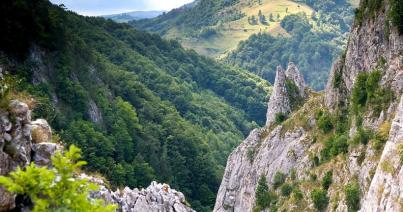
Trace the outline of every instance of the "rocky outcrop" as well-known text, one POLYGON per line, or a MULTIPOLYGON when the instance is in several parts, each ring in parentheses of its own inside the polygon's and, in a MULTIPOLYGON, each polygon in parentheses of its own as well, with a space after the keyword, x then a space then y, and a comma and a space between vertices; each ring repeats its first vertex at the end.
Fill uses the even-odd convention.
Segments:
MULTIPOLYGON (((297 129, 282 136, 282 126, 278 126, 266 137, 262 137, 265 132, 257 129, 253 130, 246 140, 232 152, 228 159, 223 179, 218 193, 214 211, 233 211, 237 212, 252 211, 255 201, 255 189, 260 176, 265 175, 269 185, 271 185, 276 172, 281 172, 286 174, 290 173, 291 169, 301 170, 305 167, 309 167, 308 155, 306 151, 310 145, 307 141, 306 132, 301 128, 297 129)), ((298 175, 303 175, 302 170, 298 175)))
POLYGON ((299 96, 304 97, 306 96, 306 91, 305 93, 306 85, 303 76, 300 72, 297 67, 294 63, 290 62, 288 65, 287 69, 285 72, 286 78, 294 82, 294 83, 297 87, 299 91, 299 96))
MULTIPOLYGON (((45 120, 37 120, 31 123, 31 112, 27 104, 16 100, 10 102, 7 111, 0 111, 0 175, 6 175, 18 167, 24 167, 31 162, 34 162, 41 165, 49 165, 51 155, 59 146, 55 144, 47 143, 50 141, 51 131, 49 126, 45 120), (38 137, 36 137, 35 144, 32 143, 32 129, 37 129, 38 137)), ((0 211, 15 208, 15 196, 8 193, 2 188, 0 188, 0 211)))
POLYGON ((286 115, 290 113, 292 108, 292 103, 289 98, 290 94, 287 88, 287 80, 288 80, 296 85, 298 89, 298 93, 297 95, 301 97, 305 97, 305 84, 304 80, 297 67, 293 63, 289 63, 287 70, 285 71, 279 66, 277 67, 275 81, 272 94, 268 103, 268 108, 266 118, 267 118, 266 122, 266 126, 269 127, 275 122, 276 116, 277 114, 281 114, 286 115))
MULTIPOLYGON (((292 168, 296 170, 303 195, 302 199, 296 206, 295 199, 280 197, 275 205, 279 211, 307 211, 316 210, 310 196, 313 188, 322 188, 318 186, 319 179, 323 179, 323 173, 329 170, 333 170, 332 179, 333 184, 325 192, 330 201, 325 211, 349 211, 345 195, 345 185, 355 180, 359 185, 361 211, 377 212, 384 211, 403 211, 403 101, 403 57, 401 53, 403 49, 403 38, 388 20, 387 16, 389 8, 389 4, 383 0, 382 8, 377 11, 375 16, 364 17, 361 23, 356 23, 351 33, 346 53, 333 66, 326 89, 323 95, 312 96, 301 109, 293 113, 286 85, 287 80, 292 80, 298 89, 301 97, 306 97, 303 80, 294 65, 290 64, 285 73, 279 66, 272 95, 268 104, 267 123, 264 128, 252 131, 248 138, 234 150, 228 159, 223 179, 218 193, 214 211, 252 211, 255 205, 255 194, 258 181, 261 175, 265 175, 270 190, 274 174, 278 171, 288 174, 292 168), (331 115, 335 117, 340 116, 341 110, 349 111, 350 97, 357 77, 360 72, 380 71, 382 77, 379 83, 380 88, 393 92, 394 98, 383 107, 379 115, 374 116, 374 110, 370 105, 362 113, 362 128, 371 131, 373 136, 367 144, 349 145, 348 153, 339 155, 328 162, 319 162, 326 141, 336 142, 328 139, 330 134, 325 135, 320 142, 314 142, 318 132, 314 130, 318 122, 314 110, 330 111, 331 115), (380 126, 390 123, 393 118, 392 124, 388 139, 384 148, 378 139, 380 126), (275 113, 289 113, 289 120, 274 128, 275 113), (390 25, 389 29, 385 30, 385 25, 390 25), (314 103, 314 98, 322 99, 314 103), (310 176, 315 176, 312 182, 310 176)), ((344 131, 344 135, 334 133, 334 137, 345 136, 348 143, 354 140, 358 129, 356 117, 350 113, 341 116, 344 119, 349 119, 351 128, 344 131)), ((383 128, 383 134, 387 134, 387 128, 383 128)), ((289 183, 296 183, 288 178, 289 183)))
POLYGON ((99 185, 100 187, 99 191, 93 192, 91 195, 92 198, 103 199, 110 204, 118 204, 118 211, 129 212, 140 212, 144 211, 151 212, 195 212, 189 206, 185 199, 185 197, 182 193, 170 188, 170 185, 158 183, 154 181, 145 189, 136 189, 138 188, 131 189, 127 187, 121 190, 111 191, 102 179, 84 174, 79 177, 90 180, 89 181, 99 185))
POLYGON ((388 12, 390 8, 389 4, 384 3, 384 8, 377 11, 375 18, 368 17, 363 19, 361 23, 355 23, 351 32, 345 55, 334 65, 331 76, 326 89, 327 101, 328 106, 334 106, 339 100, 346 101, 346 99, 334 98, 337 97, 337 93, 341 94, 345 93, 344 98, 346 98, 350 95, 357 75, 361 72, 371 72, 375 70, 379 70, 383 72, 381 84, 385 86, 390 86, 398 97, 403 91, 403 56, 401 53, 403 50, 403 35, 400 35, 396 27, 385 28, 385 25, 392 26, 387 16, 388 12), (341 82, 343 91, 334 87, 334 83, 336 76, 341 82))
POLYGON ((385 146, 379 163, 369 189, 362 203, 362 207, 360 211, 365 212, 388 211, 403 211, 402 200, 403 202, 403 165, 401 159, 402 152, 399 156, 399 151, 403 151, 403 97, 400 98, 400 103, 397 110, 396 115, 392 123, 391 129, 388 140, 385 146))

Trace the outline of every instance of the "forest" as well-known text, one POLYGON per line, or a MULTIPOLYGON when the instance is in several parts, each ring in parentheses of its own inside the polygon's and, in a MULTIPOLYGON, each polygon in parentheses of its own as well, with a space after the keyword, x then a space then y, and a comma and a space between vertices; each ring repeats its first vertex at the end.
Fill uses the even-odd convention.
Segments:
POLYGON ((319 1, 312 0, 308 1, 298 1, 306 4, 313 8, 315 12, 311 14, 304 14, 304 13, 288 15, 280 23, 281 27, 285 29, 290 36, 273 36, 266 33, 260 33, 252 36, 239 44, 236 50, 228 54, 224 61, 229 64, 238 66, 258 75, 272 83, 274 82, 276 66, 279 65, 285 66, 290 61, 294 62, 300 69, 309 85, 316 90, 322 90, 325 86, 329 71, 334 60, 340 55, 346 44, 346 39, 352 23, 353 15, 353 8, 349 3, 343 0, 339 1, 319 1))
POLYGON ((267 97, 270 91, 270 85, 264 80, 255 75, 240 69, 220 64, 206 57, 200 56, 193 51, 183 49, 178 42, 164 40, 158 36, 139 31, 126 24, 120 24, 101 18, 79 16, 61 6, 55 6, 44 0, 35 1, 21 0, 15 1, 7 0, 1 2, 0 15, 6 30, 0 36, 1 61, 3 65, 9 66, 15 79, 15 88, 30 93, 37 101, 33 113, 33 118, 46 118, 55 130, 54 137, 62 139, 66 146, 74 144, 83 150, 83 159, 87 161, 86 171, 103 174, 114 186, 145 187, 153 180, 168 183, 184 193, 193 208, 199 211, 208 211, 212 209, 227 157, 234 147, 239 144, 251 129, 264 123, 267 97))

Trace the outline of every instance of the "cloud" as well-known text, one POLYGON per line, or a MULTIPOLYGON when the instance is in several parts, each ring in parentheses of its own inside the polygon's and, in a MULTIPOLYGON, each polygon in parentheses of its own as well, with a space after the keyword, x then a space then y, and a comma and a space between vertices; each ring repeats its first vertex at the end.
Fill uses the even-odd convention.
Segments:
POLYGON ((98 15, 113 14, 131 11, 148 10, 170 10, 181 6, 185 4, 194 1, 192 0, 49 0, 55 4, 64 4, 68 9, 76 12, 83 15, 95 16, 98 15))

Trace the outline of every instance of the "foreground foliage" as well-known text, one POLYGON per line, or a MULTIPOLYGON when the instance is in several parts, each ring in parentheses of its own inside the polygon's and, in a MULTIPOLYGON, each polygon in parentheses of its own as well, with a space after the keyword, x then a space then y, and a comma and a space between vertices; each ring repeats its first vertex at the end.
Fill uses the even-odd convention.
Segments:
POLYGON ((78 172, 80 167, 87 163, 83 161, 79 161, 81 157, 81 150, 72 145, 68 151, 63 154, 58 151, 52 158, 52 162, 53 168, 39 167, 32 163, 23 169, 19 168, 11 173, 9 177, 0 176, 0 185, 5 187, 9 191, 16 194, 28 196, 33 203, 33 211, 114 211, 116 207, 113 205, 105 205, 104 200, 88 199, 90 191, 96 191, 98 187, 84 179, 79 179, 75 176, 78 172))

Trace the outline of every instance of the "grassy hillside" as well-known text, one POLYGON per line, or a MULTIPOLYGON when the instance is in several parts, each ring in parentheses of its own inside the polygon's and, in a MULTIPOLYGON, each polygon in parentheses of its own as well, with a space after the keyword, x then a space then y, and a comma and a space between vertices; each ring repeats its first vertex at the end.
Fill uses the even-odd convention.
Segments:
POLYGON ((289 36, 279 23, 287 15, 302 12, 310 14, 314 11, 311 8, 303 4, 288 0, 249 0, 225 1, 230 2, 223 6, 218 3, 211 3, 210 0, 204 0, 193 8, 176 10, 170 12, 155 19, 130 23, 135 26, 146 30, 158 32, 164 37, 170 39, 178 39, 185 47, 194 49, 199 53, 213 57, 221 57, 237 46, 239 42, 247 39, 250 35, 262 32, 266 32, 275 36, 280 35, 289 36), (202 13, 198 11, 205 11, 211 9, 212 13, 202 17, 211 21, 202 22, 202 24, 194 24, 195 20, 188 20, 194 18, 190 14, 202 13), (265 16, 266 22, 263 23, 258 20, 259 11, 265 16), (249 21, 253 15, 257 20, 253 25, 249 21), (211 31, 213 35, 207 35, 206 31, 211 31), (270 19, 271 15, 274 18, 270 19))
POLYGON ((9 85, 15 90, 30 93, 37 102, 33 112, 34 118, 41 117, 46 118, 66 144, 75 144, 83 150, 84 159, 88 162, 88 170, 101 173, 109 179, 114 186, 144 187, 154 180, 167 183, 185 193, 193 207, 199 211, 208 211, 212 207, 228 154, 257 123, 262 124, 265 118, 267 95, 269 91, 269 84, 255 75, 244 71, 219 64, 212 60, 182 48, 178 42, 162 40, 159 36, 137 31, 125 24, 120 24, 100 18, 84 17, 52 5, 46 0, 34 1, 23 0, 17 1, 7 0, 0 3, 0 24, 5 27, 0 36, 1 67, 7 72, 7 76, 15 82, 9 85))

